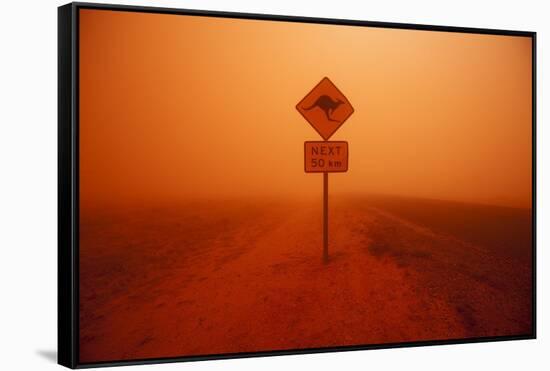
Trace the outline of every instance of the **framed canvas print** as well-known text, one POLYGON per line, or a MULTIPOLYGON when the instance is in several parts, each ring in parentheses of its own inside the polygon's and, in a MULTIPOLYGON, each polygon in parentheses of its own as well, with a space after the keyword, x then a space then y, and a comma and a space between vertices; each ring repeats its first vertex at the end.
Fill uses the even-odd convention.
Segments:
POLYGON ((59 7, 59 182, 58 319, 59 363, 72 368, 130 364, 536 338, 535 294, 535 32, 514 31, 78 3, 59 7))

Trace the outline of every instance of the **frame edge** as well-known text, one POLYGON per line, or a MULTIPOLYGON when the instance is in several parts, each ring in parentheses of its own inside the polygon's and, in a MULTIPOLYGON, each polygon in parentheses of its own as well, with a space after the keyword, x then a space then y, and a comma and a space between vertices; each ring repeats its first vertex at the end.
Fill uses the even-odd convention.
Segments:
POLYGON ((482 34, 506 36, 516 36, 531 37, 536 31, 473 27, 453 26, 393 22, 361 20, 342 18, 310 17, 311 16, 240 12, 216 10, 205 10, 194 8, 181 8, 135 5, 100 3, 78 2, 72 2, 75 7, 83 9, 111 10, 116 11, 158 13, 163 14, 203 16, 221 18, 230 18, 256 20, 291 22, 352 26, 364 26, 378 28, 386 28, 427 31, 482 34))
POLYGON ((537 218, 537 167, 537 85, 537 32, 531 33, 531 49, 532 53, 531 57, 532 79, 532 92, 531 96, 532 116, 532 331, 533 339, 537 339, 537 325, 538 321, 537 317, 538 313, 537 306, 537 218))
POLYGON ((75 51, 74 44, 74 5, 71 3, 58 7, 58 142, 58 217, 57 296, 58 311, 57 318, 57 363, 70 368, 75 368, 77 364, 77 338, 76 315, 75 264, 76 260, 74 240, 75 236, 73 226, 74 217, 73 206, 74 174, 73 169, 74 149, 74 127, 73 123, 74 115, 73 89, 75 81, 73 55, 75 51))

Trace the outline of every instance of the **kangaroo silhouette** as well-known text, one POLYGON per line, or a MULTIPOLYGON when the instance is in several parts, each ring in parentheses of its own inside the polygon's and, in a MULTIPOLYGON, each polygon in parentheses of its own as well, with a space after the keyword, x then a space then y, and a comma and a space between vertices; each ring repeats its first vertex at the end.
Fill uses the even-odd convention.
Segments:
POLYGON ((322 110, 323 110, 326 116, 329 121, 340 122, 337 120, 335 120, 330 117, 335 110, 344 102, 339 99, 333 100, 330 96, 326 95, 320 95, 317 99, 311 106, 307 107, 303 107, 304 110, 310 110, 318 106, 322 110))

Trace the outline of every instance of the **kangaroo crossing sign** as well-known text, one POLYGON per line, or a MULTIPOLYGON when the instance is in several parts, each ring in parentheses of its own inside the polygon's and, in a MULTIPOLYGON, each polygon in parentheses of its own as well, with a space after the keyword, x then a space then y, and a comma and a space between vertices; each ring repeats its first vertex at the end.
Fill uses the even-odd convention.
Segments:
POLYGON ((327 141, 355 111, 348 100, 328 78, 324 77, 295 107, 320 135, 325 141, 305 141, 304 146, 304 172, 309 173, 323 173, 323 257, 325 264, 329 261, 328 246, 328 172, 348 172, 348 143, 344 141, 327 141))
POLYGON ((296 108, 321 136, 324 140, 328 140, 352 114, 354 110, 350 103, 346 98, 328 78, 324 77, 297 105, 296 108))

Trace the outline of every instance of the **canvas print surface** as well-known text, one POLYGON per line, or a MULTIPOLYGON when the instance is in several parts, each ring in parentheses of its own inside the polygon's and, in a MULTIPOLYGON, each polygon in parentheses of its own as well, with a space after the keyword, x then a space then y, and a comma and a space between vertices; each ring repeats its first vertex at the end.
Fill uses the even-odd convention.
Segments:
POLYGON ((532 333, 532 40, 527 37, 222 18, 88 9, 79 9, 79 361, 83 363, 157 358, 521 335, 532 333), (312 172, 313 160, 326 160, 320 173, 312 172), (306 96, 321 82, 317 96, 306 96))

